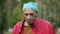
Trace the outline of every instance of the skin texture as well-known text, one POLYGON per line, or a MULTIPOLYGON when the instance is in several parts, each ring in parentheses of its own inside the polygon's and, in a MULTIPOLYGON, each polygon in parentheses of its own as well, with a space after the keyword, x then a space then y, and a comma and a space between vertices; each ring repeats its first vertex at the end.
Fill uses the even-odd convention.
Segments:
POLYGON ((37 14, 34 10, 30 9, 25 9, 23 13, 24 17, 25 20, 27 24, 33 24, 34 19, 36 18, 37 14))

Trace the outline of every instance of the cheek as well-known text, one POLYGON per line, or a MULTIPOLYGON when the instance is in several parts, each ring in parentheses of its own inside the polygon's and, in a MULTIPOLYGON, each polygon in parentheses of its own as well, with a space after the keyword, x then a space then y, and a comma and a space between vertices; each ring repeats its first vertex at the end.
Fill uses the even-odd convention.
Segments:
POLYGON ((24 14, 24 19, 28 19, 27 18, 24 14))

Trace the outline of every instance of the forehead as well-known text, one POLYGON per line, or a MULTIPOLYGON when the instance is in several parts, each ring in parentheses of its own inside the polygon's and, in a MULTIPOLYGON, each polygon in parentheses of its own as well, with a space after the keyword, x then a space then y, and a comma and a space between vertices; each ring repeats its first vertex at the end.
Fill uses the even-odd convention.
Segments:
POLYGON ((25 8, 24 13, 37 13, 32 9, 26 9, 25 8))

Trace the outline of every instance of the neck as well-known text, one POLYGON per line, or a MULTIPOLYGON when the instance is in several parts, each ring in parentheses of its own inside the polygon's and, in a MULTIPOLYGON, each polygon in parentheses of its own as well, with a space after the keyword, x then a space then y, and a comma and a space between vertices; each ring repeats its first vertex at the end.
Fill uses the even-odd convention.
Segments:
POLYGON ((30 26, 25 20, 24 26, 30 26))
POLYGON ((24 26, 31 26, 32 27, 34 25, 32 24, 34 23, 30 24, 29 23, 25 21, 24 26))

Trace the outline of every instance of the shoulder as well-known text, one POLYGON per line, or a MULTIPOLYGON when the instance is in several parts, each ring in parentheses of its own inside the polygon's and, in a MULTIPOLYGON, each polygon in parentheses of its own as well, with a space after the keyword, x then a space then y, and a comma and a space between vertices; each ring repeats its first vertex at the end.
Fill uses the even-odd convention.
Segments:
POLYGON ((22 25, 23 21, 20 21, 16 23, 14 27, 18 27, 16 26, 20 27, 22 25))
POLYGON ((50 22, 47 20, 37 18, 38 23, 41 24, 46 25, 50 25, 51 26, 52 25, 51 22, 50 22))
POLYGON ((18 22, 17 22, 13 29, 12 34, 16 34, 20 32, 21 30, 22 25, 22 21, 18 22))
POLYGON ((54 34, 54 31, 52 30, 54 30, 52 25, 51 22, 50 22, 47 20, 41 19, 37 19, 38 28, 44 31, 48 31, 47 32, 49 31, 50 34, 54 34))
POLYGON ((24 22, 22 21, 20 21, 16 23, 16 25, 20 25, 24 22))

